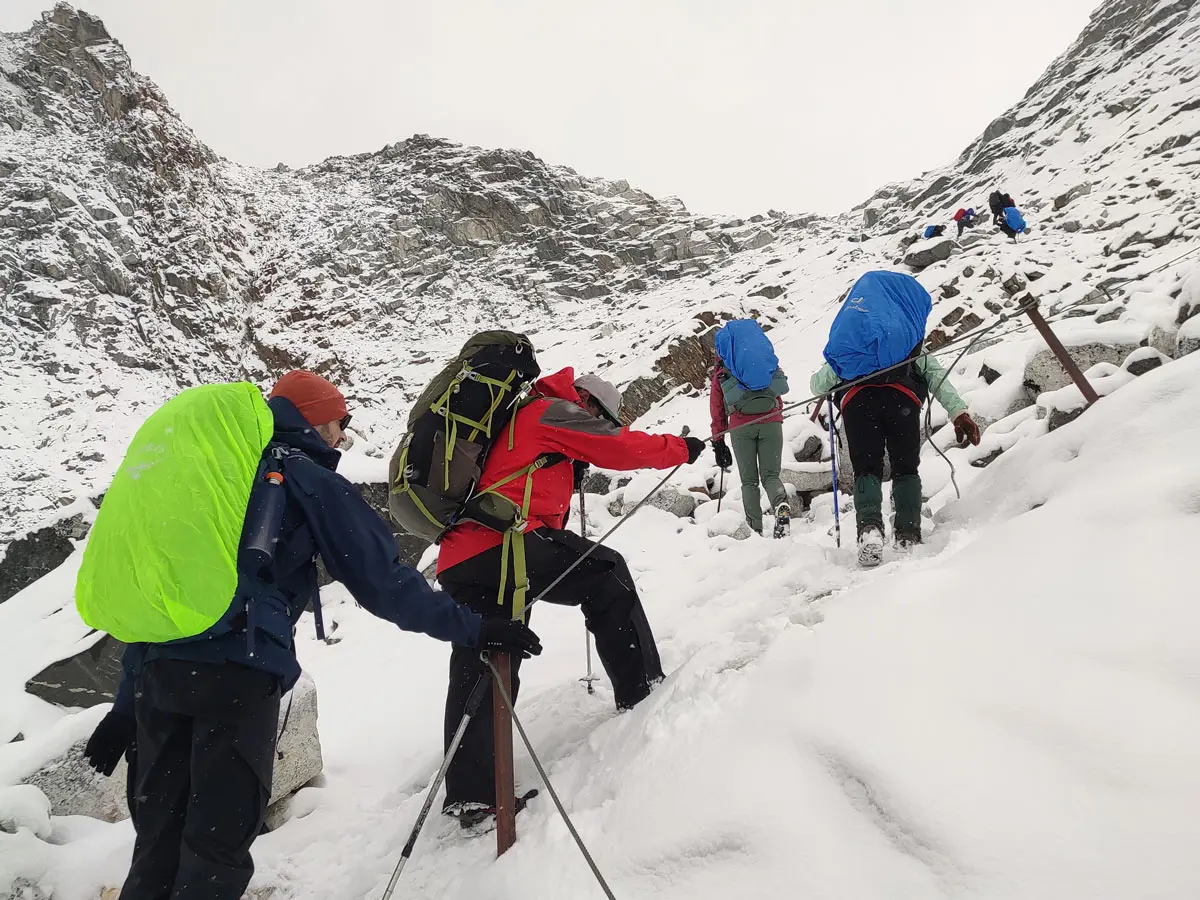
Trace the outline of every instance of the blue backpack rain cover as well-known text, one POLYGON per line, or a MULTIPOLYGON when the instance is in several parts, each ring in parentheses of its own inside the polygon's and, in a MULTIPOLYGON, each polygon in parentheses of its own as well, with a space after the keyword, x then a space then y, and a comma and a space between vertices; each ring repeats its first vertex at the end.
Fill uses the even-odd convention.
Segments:
POLYGON ((1008 207, 1004 212, 1006 223, 1012 230, 1019 233, 1023 233, 1026 229, 1026 222, 1019 210, 1015 207, 1008 207))
POLYGON ((740 385, 751 392, 766 389, 771 384, 772 378, 779 365, 773 346, 758 322, 752 319, 741 319, 728 322, 718 331, 715 340, 717 355, 740 385))
POLYGON ((865 274, 854 284, 831 326, 824 357, 841 381, 849 381, 902 363, 924 339, 927 321, 932 306, 930 294, 915 278, 906 274, 884 271, 873 271, 865 274))
POLYGON ((924 231, 923 236, 925 239, 929 239, 935 236, 937 232, 937 226, 933 225, 928 225, 924 231))

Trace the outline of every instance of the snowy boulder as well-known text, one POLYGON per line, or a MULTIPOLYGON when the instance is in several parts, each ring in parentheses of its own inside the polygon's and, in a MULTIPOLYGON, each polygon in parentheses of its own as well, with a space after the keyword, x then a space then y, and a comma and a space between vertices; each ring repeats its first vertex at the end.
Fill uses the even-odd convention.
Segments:
POLYGON ((6 553, 0 561, 0 603, 4 602, 62 564, 74 549, 74 542, 83 539, 91 526, 82 514, 75 514, 32 532, 8 545, 6 553))
MULTIPOLYGON (((1044 349, 1036 354, 1025 366, 1024 381, 1038 392, 1054 391, 1073 382, 1050 349, 1044 349)), ((1117 366, 1136 349, 1137 345, 1125 343, 1107 344, 1096 342, 1067 347, 1068 351, 1080 369, 1085 371, 1099 363, 1107 363, 1117 366)))
POLYGON ((827 492, 832 489, 832 473, 830 465, 816 466, 810 465, 801 470, 786 468, 781 471, 780 477, 784 484, 793 486, 798 493, 810 493, 827 492))
POLYGON ((957 247, 955 240, 949 237, 939 238, 918 245, 904 256, 903 263, 915 269, 923 269, 935 263, 948 260, 957 247))
POLYGON ((1122 364, 1122 369, 1135 376, 1140 376, 1172 360, 1154 347, 1142 347, 1130 354, 1122 364))
MULTIPOLYGON (((695 494, 691 492, 681 492, 668 484, 653 495, 645 505, 660 509, 680 518, 690 518, 694 513, 699 502, 695 494)), ((627 488, 622 499, 621 508, 621 514, 626 515, 631 512, 644 495, 639 495, 632 492, 627 488)))
POLYGON ((809 435, 805 440, 801 448, 793 453, 795 461, 803 463, 810 462, 819 462, 822 457, 824 449, 824 443, 821 438, 815 435, 809 435))
POLYGON ((727 536, 739 541, 749 539, 753 533, 740 510, 730 509, 725 509, 710 519, 707 525, 708 537, 727 536))
POLYGON ((1174 356, 1177 359, 1194 352, 1200 349, 1200 316, 1193 316, 1181 326, 1177 335, 1174 356))
MULTIPOLYGON (((36 788, 47 798, 55 816, 80 815, 112 822, 127 818, 126 789, 127 767, 125 761, 121 761, 111 777, 104 777, 93 770, 82 755, 90 733, 80 737, 64 750, 58 752, 23 780, 24 786, 36 788)), ((309 782, 322 771, 323 762, 317 723, 317 700, 315 684, 309 675, 303 674, 291 693, 282 698, 279 721, 282 734, 277 749, 270 802, 274 804, 309 782)))
POLYGON ((28 829, 37 837, 44 840, 49 838, 52 831, 50 818, 51 812, 50 802, 44 793, 33 785, 24 784, 0 788, 0 830, 14 835, 22 828, 28 829))

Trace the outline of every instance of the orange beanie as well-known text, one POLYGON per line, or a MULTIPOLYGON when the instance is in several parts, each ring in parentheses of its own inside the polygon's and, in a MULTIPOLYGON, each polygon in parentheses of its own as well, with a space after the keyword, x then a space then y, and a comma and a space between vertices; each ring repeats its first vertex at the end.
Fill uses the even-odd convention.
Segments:
POLYGON ((282 397, 291 401, 310 424, 317 426, 340 420, 348 414, 344 396, 330 381, 314 373, 304 370, 294 370, 284 375, 278 380, 270 394, 271 398, 282 397))

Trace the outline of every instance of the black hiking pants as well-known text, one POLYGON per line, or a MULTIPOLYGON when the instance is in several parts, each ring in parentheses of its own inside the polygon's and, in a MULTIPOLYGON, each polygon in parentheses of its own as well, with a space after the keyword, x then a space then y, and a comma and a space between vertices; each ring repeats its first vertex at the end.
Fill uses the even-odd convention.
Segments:
POLYGON ((277 676, 234 664, 211 664, 169 660, 148 661, 136 685, 137 748, 130 773, 130 809, 136 837, 131 868, 119 900, 239 900, 254 871, 249 849, 262 828, 271 786, 281 687, 277 676))
MULTIPOLYGON (((663 674, 655 641, 627 564, 619 552, 601 545, 544 598, 546 602, 581 607, 587 628, 594 637, 597 653, 611 682, 618 710, 630 708, 646 697, 663 674)), ((492 806, 495 798, 492 696, 489 690, 477 715, 472 719, 446 778, 447 792, 445 808, 464 801, 492 806)), ((504 606, 498 603, 501 547, 492 548, 439 574, 439 583, 454 599, 486 617, 512 616, 512 577, 510 572, 504 606)), ((594 543, 576 534, 542 528, 525 535, 530 600, 586 552, 594 543)), ((455 645, 451 653, 444 733, 446 750, 459 725, 472 689, 486 668, 479 657, 479 650, 455 645)), ((512 658, 512 691, 514 702, 519 688, 520 658, 512 658)))
POLYGON ((855 475, 855 503, 859 534, 869 527, 883 528, 882 503, 882 482, 885 452, 890 460, 897 533, 919 540, 921 495, 919 468, 921 443, 920 422, 921 409, 913 399, 901 391, 889 386, 875 386, 858 391, 842 411, 849 452, 855 475))

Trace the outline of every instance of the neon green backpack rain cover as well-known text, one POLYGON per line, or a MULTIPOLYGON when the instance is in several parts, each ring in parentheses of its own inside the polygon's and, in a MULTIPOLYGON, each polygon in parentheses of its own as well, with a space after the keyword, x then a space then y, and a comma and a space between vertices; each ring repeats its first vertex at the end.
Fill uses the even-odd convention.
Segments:
POLYGON ((215 624, 228 609, 237 586, 237 558, 246 511, 260 459, 274 432, 273 417, 258 388, 248 382, 188 388, 162 406, 139 428, 105 496, 90 535, 76 583, 76 605, 84 622, 125 642, 163 642, 196 636, 215 624))

